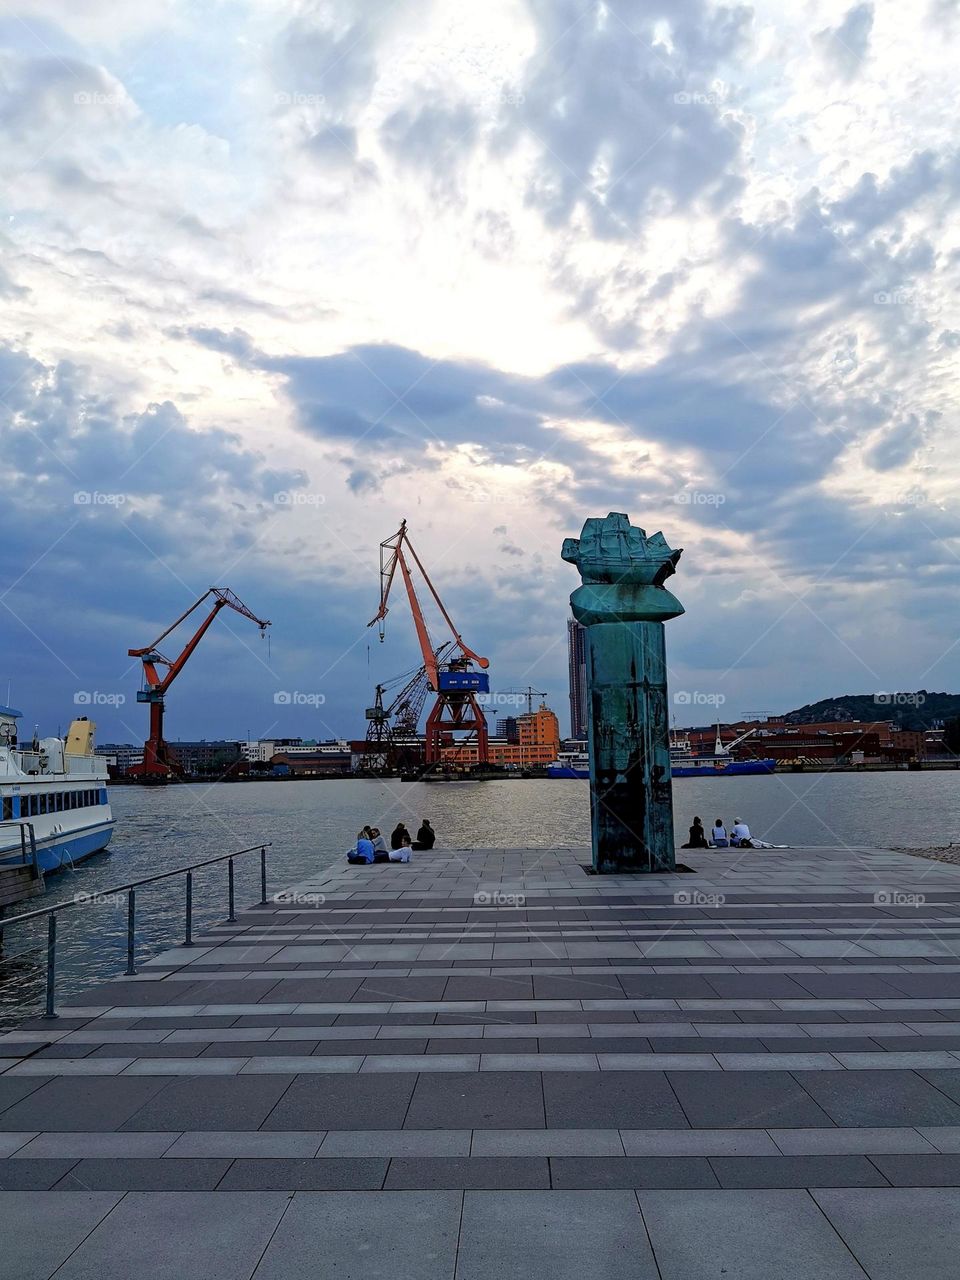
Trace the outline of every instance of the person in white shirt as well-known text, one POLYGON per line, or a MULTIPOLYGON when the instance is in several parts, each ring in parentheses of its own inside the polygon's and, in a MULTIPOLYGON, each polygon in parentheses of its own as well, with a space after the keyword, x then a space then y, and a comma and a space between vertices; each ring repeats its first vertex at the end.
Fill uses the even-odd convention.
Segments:
POLYGON ((748 825, 739 818, 735 818, 731 834, 732 838, 732 845, 741 847, 749 847, 751 844, 751 837, 748 825))
POLYGON ((727 832, 723 824, 722 819, 718 817, 711 832, 711 839, 714 847, 723 848, 727 848, 729 843, 727 832))

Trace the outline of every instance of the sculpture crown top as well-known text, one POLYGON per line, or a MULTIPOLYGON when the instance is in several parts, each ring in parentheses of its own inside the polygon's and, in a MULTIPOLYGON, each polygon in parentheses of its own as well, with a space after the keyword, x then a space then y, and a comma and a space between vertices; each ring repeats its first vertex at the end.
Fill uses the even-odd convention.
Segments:
POLYGON ((642 528, 631 526, 627 514, 610 512, 605 518, 588 518, 585 522, 579 539, 571 538, 564 539, 561 558, 578 566, 583 583, 611 583, 662 586, 666 578, 673 574, 683 549, 671 550, 661 531, 648 538, 642 528))

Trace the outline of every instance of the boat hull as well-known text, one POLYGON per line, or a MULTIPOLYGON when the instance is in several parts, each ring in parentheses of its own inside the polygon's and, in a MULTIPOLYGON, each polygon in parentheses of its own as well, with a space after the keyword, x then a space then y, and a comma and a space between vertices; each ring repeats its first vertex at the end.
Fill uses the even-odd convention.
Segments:
MULTIPOLYGON (((52 873, 72 866, 105 849, 111 840, 114 825, 112 819, 90 827, 37 840, 37 859, 44 874, 52 873)), ((22 854, 19 848, 0 851, 0 865, 16 864, 22 862, 22 854)))
MULTIPOLYGON (((672 778, 689 777, 742 776, 774 773, 777 761, 772 758, 744 761, 716 760, 706 757, 698 764, 683 764, 675 763, 671 765, 671 774, 672 778)), ((552 764, 547 767, 547 777, 554 779, 574 779, 589 780, 590 773, 588 768, 563 764, 552 764)))
POLYGON ((768 758, 753 760, 715 760, 706 756, 701 763, 672 763, 671 768, 672 778, 685 777, 718 777, 772 774, 776 767, 776 759, 768 758))

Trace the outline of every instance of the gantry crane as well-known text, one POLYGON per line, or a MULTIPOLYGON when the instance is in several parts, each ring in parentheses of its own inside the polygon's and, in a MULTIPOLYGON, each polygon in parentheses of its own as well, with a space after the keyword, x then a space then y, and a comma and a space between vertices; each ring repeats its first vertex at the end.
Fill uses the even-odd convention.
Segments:
MULTIPOLYGON (((366 709, 367 728, 365 748, 360 764, 360 772, 368 774, 411 768, 423 763, 417 740, 418 725, 429 690, 426 669, 423 665, 412 672, 408 671, 376 686, 374 704, 366 709), (386 692, 402 682, 406 683, 385 707, 383 699, 386 692)), ((447 641, 435 652, 439 664, 454 646, 454 641, 447 641)))
POLYGON ((381 586, 380 607, 368 626, 378 624, 381 642, 384 638, 384 621, 388 612, 388 602, 398 566, 404 582, 422 655, 428 689, 437 695, 426 723, 425 757, 428 766, 442 761, 444 737, 452 740, 455 733, 476 734, 478 764, 485 765, 489 759, 487 724, 476 694, 489 692, 488 661, 468 647, 457 630, 411 543, 404 519, 397 533, 380 544, 380 568, 381 586), (452 635, 452 646, 441 658, 431 639, 416 592, 407 555, 419 571, 452 635))
POLYGON ((216 616, 223 608, 228 607, 255 622, 263 635, 270 622, 259 618, 228 588, 211 587, 150 645, 144 648, 128 650, 128 656, 141 658, 143 668, 144 686, 137 694, 137 701, 150 704, 150 722, 149 737, 145 743, 142 763, 131 767, 128 774, 146 781, 162 781, 181 772, 179 764, 169 750, 163 736, 164 702, 166 694, 216 616), (170 660, 159 653, 157 646, 211 596, 215 598, 209 613, 176 659, 170 660), (167 667, 166 673, 162 678, 157 669, 158 665, 167 667))

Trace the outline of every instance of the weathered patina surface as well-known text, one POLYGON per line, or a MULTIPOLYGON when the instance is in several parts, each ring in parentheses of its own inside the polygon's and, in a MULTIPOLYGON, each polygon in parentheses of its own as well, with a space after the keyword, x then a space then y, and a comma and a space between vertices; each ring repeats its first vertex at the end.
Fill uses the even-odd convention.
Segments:
POLYGON ((682 551, 671 549, 660 532, 648 538, 642 529, 631 526, 627 514, 611 513, 605 519, 591 518, 585 522, 580 539, 565 538, 561 556, 578 567, 583 584, 570 596, 574 617, 586 627, 586 669, 588 689, 593 861, 597 873, 658 872, 675 870, 664 622, 685 612, 679 601, 662 584, 674 571, 682 551))

